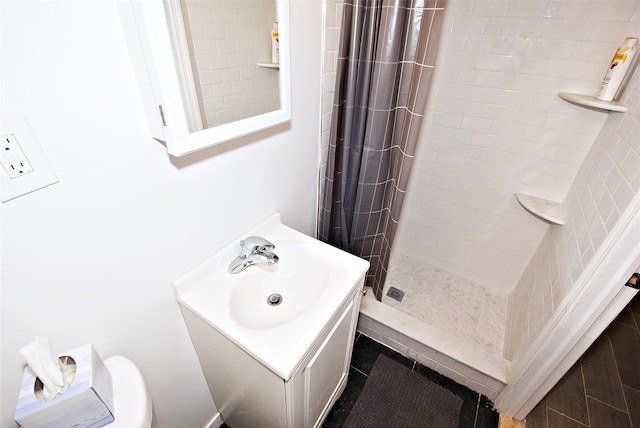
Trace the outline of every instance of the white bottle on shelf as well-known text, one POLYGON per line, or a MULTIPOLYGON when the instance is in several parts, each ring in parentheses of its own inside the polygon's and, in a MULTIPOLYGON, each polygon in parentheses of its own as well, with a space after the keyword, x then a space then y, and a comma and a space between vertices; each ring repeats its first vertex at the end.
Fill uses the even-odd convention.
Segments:
POLYGON ((279 44, 278 23, 274 21, 273 26, 273 27, 271 31, 271 36, 272 58, 272 63, 276 63, 275 64, 279 63, 279 44))
POLYGON ((631 65, 634 61, 634 57, 637 50, 638 38, 634 37, 627 37, 622 45, 617 50, 604 77, 602 84, 596 98, 603 101, 611 101, 619 97, 619 90, 631 65))

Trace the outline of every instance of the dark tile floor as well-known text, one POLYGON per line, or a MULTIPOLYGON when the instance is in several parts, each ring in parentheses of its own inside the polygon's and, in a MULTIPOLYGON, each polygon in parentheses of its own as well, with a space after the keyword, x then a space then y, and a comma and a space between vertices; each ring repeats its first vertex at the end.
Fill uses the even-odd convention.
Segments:
MULTIPOLYGON (((447 389, 463 399, 463 403, 460 418, 460 428, 497 428, 499 421, 499 414, 494 410, 491 402, 485 397, 432 370, 413 360, 408 358, 360 333, 357 332, 347 386, 342 395, 333 407, 323 424, 323 428, 335 428, 342 427, 351 409, 355 403, 379 354, 383 354, 421 374, 433 382, 447 389)), ((384 426, 382 421, 380 426, 384 426)))
POLYGON ((640 428, 640 297, 636 296, 630 303, 558 383, 526 418, 526 428, 640 428))

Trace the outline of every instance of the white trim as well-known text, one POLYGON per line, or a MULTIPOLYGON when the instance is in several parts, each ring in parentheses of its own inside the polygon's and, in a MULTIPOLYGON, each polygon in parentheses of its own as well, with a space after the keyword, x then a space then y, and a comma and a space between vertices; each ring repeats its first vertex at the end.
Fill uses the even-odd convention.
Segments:
POLYGON ((144 28, 144 15, 140 2, 130 1, 122 1, 117 3, 118 9, 126 39, 130 58, 133 65, 140 94, 150 133, 152 137, 163 141, 166 139, 165 132, 158 109, 158 105, 155 101, 161 98, 159 83, 155 74, 153 61, 149 52, 151 51, 150 40, 141 32, 144 28))
POLYGON ((640 264, 640 214, 640 193, 637 193, 608 237, 564 300, 542 333, 529 349, 528 354, 512 369, 510 382, 496 399, 495 404, 500 411, 517 419, 523 419, 559 380, 609 323, 624 307, 636 292, 620 291, 627 280, 640 264))
POLYGON ((221 426, 224 421, 222 416, 220 412, 217 412, 212 418, 205 426, 204 428, 217 428, 221 426))
POLYGON ((187 111, 186 117, 188 121, 188 125, 190 130, 198 131, 203 129, 202 118, 196 90, 196 88, 185 28, 181 5, 179 0, 165 0, 168 26, 171 37, 175 44, 174 51, 176 59, 176 63, 177 73, 182 91, 184 107, 187 111))

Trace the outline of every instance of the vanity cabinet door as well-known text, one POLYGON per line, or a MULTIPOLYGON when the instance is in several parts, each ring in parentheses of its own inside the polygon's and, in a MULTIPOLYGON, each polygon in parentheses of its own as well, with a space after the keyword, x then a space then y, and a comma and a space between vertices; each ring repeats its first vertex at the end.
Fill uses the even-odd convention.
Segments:
POLYGON ((349 369, 355 320, 354 313, 355 304, 352 300, 320 346, 316 353, 305 367, 303 373, 304 381, 305 427, 314 427, 320 418, 330 409, 326 408, 334 403, 345 384, 349 369))

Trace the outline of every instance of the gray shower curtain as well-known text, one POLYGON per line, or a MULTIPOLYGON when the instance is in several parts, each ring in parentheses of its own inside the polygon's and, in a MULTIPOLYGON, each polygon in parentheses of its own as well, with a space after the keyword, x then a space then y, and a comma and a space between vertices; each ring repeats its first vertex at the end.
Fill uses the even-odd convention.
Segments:
POLYGON ((345 0, 344 5, 327 165, 319 221, 319 238, 324 241, 370 261, 371 267, 366 278, 366 285, 371 286, 377 298, 381 299, 391 248, 402 206, 433 69, 443 12, 443 0, 345 0))

